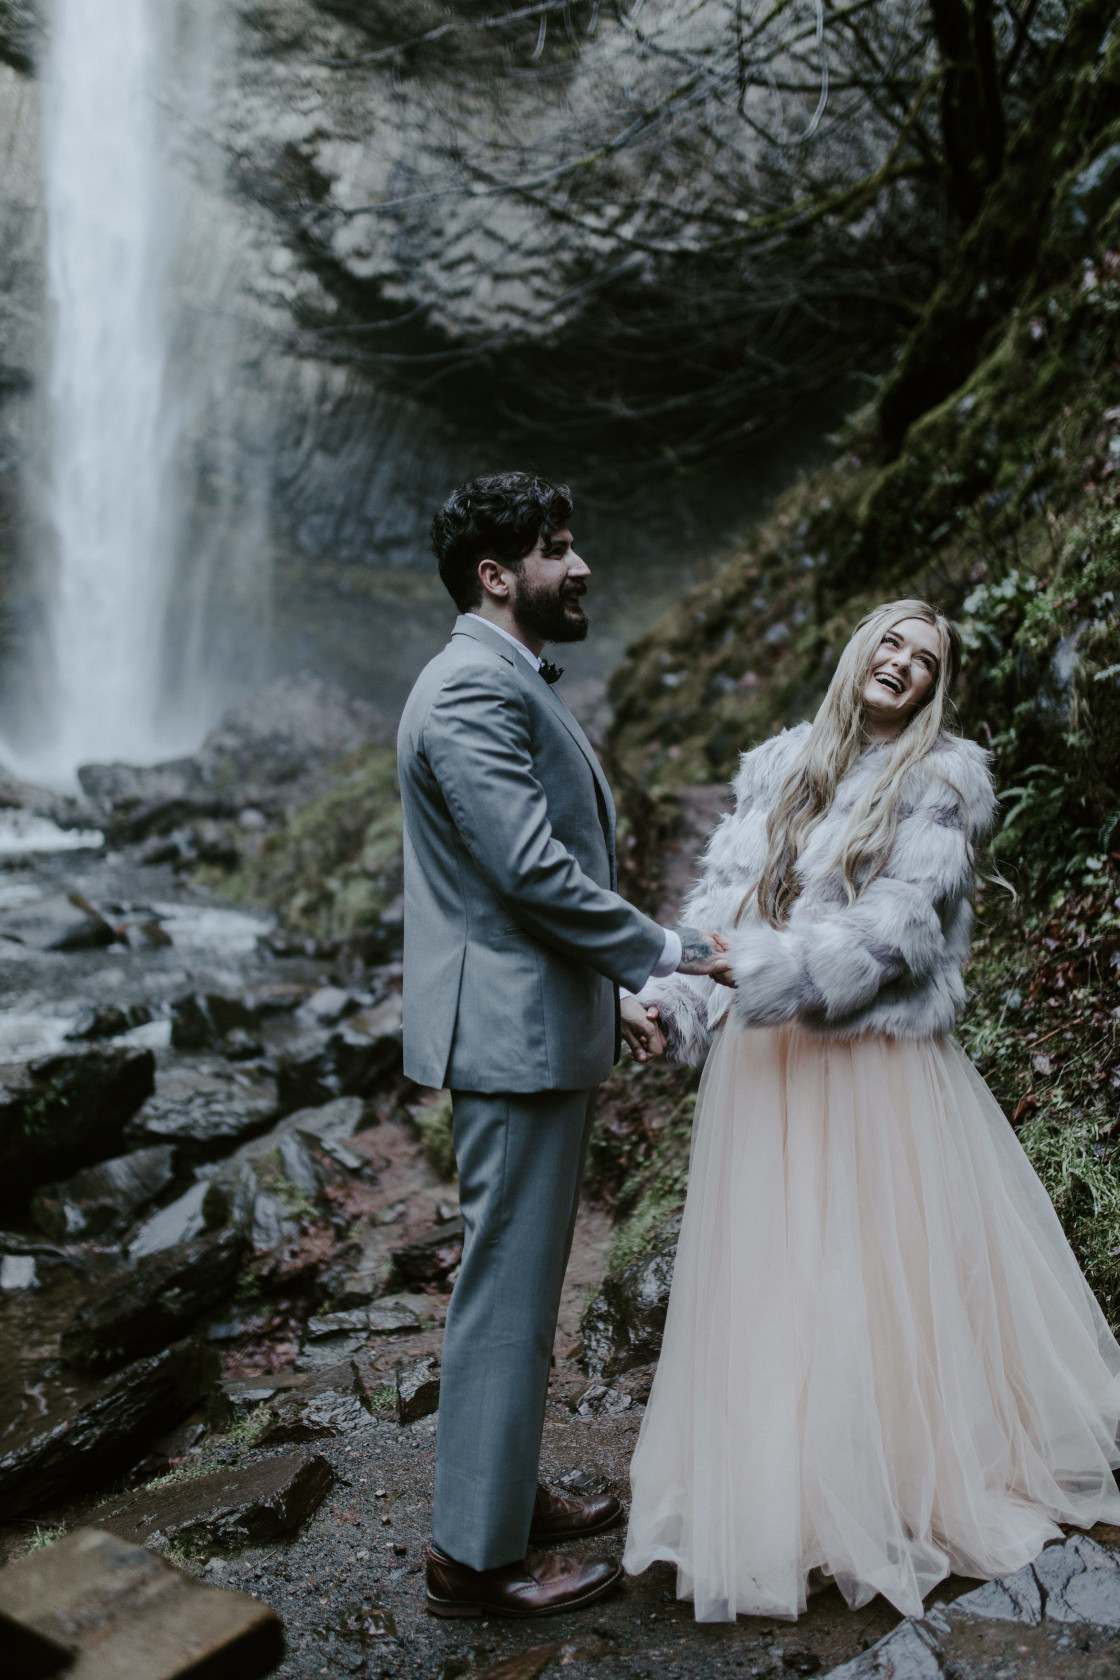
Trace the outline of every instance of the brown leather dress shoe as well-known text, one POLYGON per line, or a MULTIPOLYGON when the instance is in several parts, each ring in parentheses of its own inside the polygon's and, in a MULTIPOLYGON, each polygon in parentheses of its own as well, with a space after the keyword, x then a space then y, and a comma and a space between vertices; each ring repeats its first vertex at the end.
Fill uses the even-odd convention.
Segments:
POLYGON ((548 1543, 554 1544, 599 1533, 615 1525, 623 1515, 620 1501, 613 1494, 587 1498, 564 1498, 539 1484, 535 1502, 529 1538, 531 1544, 548 1543))
POLYGON ((556 1614, 590 1605, 608 1593, 621 1576, 621 1565, 604 1561, 585 1563, 530 1550, 523 1561, 487 1571, 475 1571, 448 1558, 431 1545, 427 1555, 427 1609, 439 1617, 469 1617, 487 1615, 526 1619, 556 1614))

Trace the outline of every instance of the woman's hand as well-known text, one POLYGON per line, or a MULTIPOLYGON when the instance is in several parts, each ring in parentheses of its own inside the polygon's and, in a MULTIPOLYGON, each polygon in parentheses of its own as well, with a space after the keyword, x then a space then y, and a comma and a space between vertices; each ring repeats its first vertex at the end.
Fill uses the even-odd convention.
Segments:
POLYGON ((658 1023, 659 1012, 656 1005, 645 1006, 634 995, 621 998, 621 1026, 624 1039, 635 1059, 641 1063, 650 1058, 658 1059, 665 1054, 666 1040, 658 1023))

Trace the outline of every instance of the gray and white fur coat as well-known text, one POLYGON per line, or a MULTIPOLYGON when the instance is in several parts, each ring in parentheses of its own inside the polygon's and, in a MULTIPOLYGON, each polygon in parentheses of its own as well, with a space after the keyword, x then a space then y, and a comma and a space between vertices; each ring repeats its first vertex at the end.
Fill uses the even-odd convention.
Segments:
POLYGON ((838 1037, 873 1033, 921 1039, 949 1032, 966 995, 960 970, 968 953, 975 842, 991 830, 996 807, 986 753, 974 743, 944 734, 929 755, 909 772, 903 788, 896 836, 887 865, 850 905, 838 870, 822 873, 834 858, 853 808, 870 781, 879 775, 888 745, 871 745, 840 782, 833 805, 811 834, 797 868, 804 885, 785 926, 777 930, 761 920, 753 892, 767 856, 766 821, 783 781, 807 741, 808 723, 783 732, 743 756, 733 787, 736 809, 722 819, 707 844, 700 878, 686 902, 681 919, 689 925, 722 933, 728 940, 736 990, 679 974, 646 983, 640 1001, 658 1006, 671 1061, 702 1063, 715 1031, 731 1009, 741 1023, 755 1025, 793 1021, 838 1037), (736 918, 747 894, 749 899, 736 929, 736 918))

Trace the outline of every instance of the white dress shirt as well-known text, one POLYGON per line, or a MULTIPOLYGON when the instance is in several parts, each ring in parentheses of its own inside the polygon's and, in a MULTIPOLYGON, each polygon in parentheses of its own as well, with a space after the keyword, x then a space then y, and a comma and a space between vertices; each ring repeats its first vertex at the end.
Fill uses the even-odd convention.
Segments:
MULTIPOLYGON (((647 978, 663 978, 676 971, 682 959, 683 949, 681 938, 674 929, 663 928, 665 939, 662 955, 647 978)), ((476 616, 491 629, 506 639, 538 673, 541 661, 539 656, 535 654, 513 634, 480 613, 471 613, 466 616, 476 616)), ((624 995, 630 995, 625 988, 619 988, 624 995)))

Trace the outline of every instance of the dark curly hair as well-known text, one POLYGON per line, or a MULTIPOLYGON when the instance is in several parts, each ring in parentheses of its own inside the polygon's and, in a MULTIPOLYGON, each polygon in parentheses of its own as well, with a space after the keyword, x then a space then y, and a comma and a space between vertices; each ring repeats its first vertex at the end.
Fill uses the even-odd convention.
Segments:
POLYGON ((568 523, 574 506, 569 489, 530 472, 509 472, 482 476, 456 488, 432 520, 430 547, 438 560, 440 577, 461 613, 477 608, 483 597, 477 566, 487 557, 515 570, 533 549, 541 535, 546 539, 568 523))

